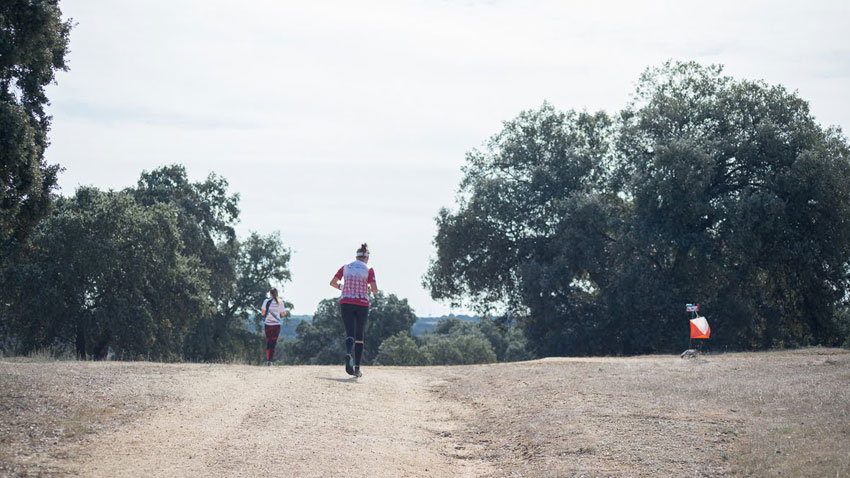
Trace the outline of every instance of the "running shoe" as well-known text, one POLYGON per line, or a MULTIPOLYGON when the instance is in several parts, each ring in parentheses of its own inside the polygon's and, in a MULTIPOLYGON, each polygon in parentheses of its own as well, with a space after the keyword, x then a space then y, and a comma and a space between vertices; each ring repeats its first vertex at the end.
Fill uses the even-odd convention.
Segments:
POLYGON ((353 358, 351 354, 346 354, 345 361, 345 369, 347 374, 351 375, 355 375, 353 358))
POLYGON ((354 369, 354 371, 353 375, 358 378, 361 377, 362 377, 362 372, 361 372, 359 367, 358 367, 354 369))

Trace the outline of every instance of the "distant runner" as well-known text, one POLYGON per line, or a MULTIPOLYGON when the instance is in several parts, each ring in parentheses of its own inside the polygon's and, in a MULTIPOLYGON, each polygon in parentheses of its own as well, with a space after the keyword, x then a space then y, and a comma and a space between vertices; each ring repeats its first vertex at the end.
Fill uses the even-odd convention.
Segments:
POLYGON ((269 293, 271 297, 265 300, 261 308, 261 313, 264 318, 264 326, 266 337, 266 360, 265 365, 270 366, 274 360, 276 343, 279 336, 281 325, 281 317, 286 315, 287 312, 280 301, 278 296, 278 292, 276 288, 272 288, 269 293))
POLYGON ((346 344, 345 369, 350 376, 361 377, 360 365, 364 344, 364 334, 370 305, 368 292, 377 293, 374 269, 368 267, 369 251, 366 243, 363 243, 356 253, 356 260, 340 268, 330 282, 331 286, 341 291, 340 303, 342 316, 347 333, 346 344))

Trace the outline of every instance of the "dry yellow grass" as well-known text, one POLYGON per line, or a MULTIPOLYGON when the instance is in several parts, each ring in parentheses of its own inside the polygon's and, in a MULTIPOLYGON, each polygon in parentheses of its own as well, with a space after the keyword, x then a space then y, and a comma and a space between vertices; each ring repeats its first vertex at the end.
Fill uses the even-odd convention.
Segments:
POLYGON ((850 352, 843 350, 814 348, 794 351, 710 355, 689 361, 669 356, 623 358, 551 359, 520 364, 453 368, 452 383, 441 390, 446 398, 472 403, 477 411, 476 425, 469 430, 468 439, 487 442, 491 460, 499 464, 499 476, 850 476, 850 352))
POLYGON ((75 474, 107 477, 116 470, 166 476, 185 476, 186 471, 205 474, 252 474, 265 469, 281 476, 336 476, 352 465, 361 476, 850 476, 850 351, 816 348, 792 351, 711 355, 688 361, 671 356, 620 358, 557 358, 513 364, 423 368, 370 367, 360 382, 346 379, 341 367, 250 367, 241 365, 57 362, 44 358, 0 361, 0 476, 41 476, 75 474))

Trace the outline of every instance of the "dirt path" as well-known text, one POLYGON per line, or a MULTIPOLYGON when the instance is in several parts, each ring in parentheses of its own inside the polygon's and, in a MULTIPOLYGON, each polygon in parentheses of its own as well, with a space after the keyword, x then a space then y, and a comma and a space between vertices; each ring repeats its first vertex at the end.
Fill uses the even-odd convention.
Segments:
POLYGON ((514 477, 799 476, 849 476, 850 468, 850 350, 813 348, 794 351, 724 354, 685 360, 673 356, 555 359, 519 363, 453 367, 368 367, 362 380, 347 379, 341 367, 266 367, 234 365, 29 361, 0 361, 0 476, 274 476, 317 477, 350 475, 367 477, 458 476, 514 477))
POLYGON ((488 465, 480 460, 468 459, 475 451, 453 441, 458 417, 467 412, 455 403, 442 403, 432 399, 430 389, 439 385, 439 379, 409 369, 371 368, 363 380, 344 379, 337 367, 302 367, 194 366, 175 377, 174 389, 178 395, 172 404, 148 411, 134 421, 98 437, 75 461, 72 470, 83 476, 317 476, 478 476, 488 473, 488 465))

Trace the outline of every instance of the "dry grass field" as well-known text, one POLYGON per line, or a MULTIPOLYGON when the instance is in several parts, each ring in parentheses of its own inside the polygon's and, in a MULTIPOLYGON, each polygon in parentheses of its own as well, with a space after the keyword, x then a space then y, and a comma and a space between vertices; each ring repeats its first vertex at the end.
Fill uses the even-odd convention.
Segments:
POLYGON ((722 476, 850 476, 850 351, 815 348, 791 351, 710 355, 687 361, 671 355, 621 358, 553 358, 521 363, 429 368, 369 367, 361 380, 348 379, 341 367, 262 367, 223 365, 59 361, 15 358, 0 360, 0 476, 343 476, 527 476, 531 477, 722 476))

